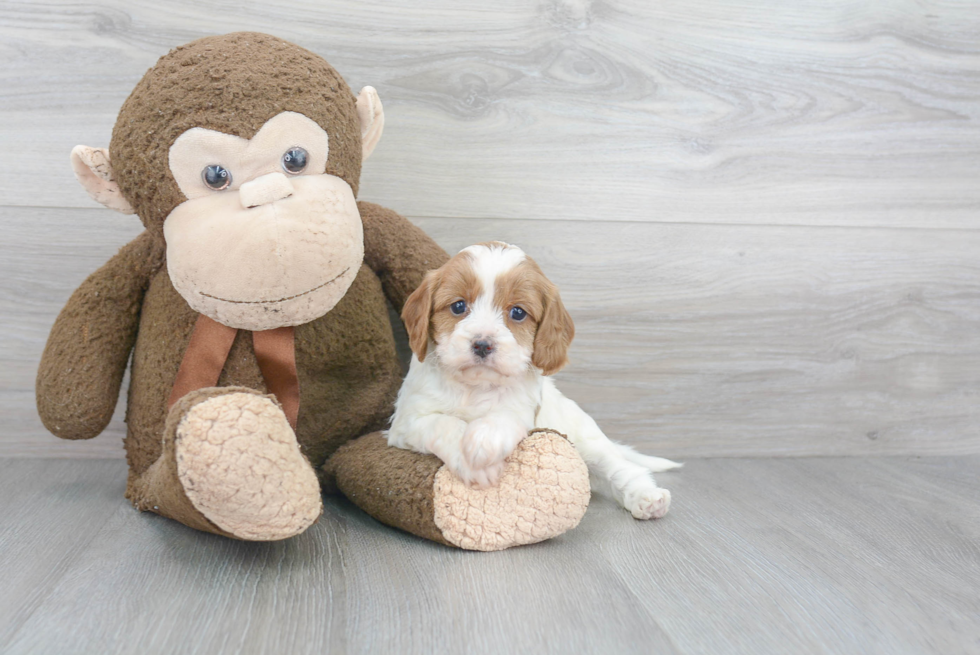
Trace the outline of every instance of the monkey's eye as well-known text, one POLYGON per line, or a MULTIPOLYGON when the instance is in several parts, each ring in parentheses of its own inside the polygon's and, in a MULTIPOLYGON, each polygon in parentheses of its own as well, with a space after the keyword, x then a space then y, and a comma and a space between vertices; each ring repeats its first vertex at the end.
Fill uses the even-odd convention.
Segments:
POLYGON ((223 190, 228 188, 232 182, 231 172, 220 165, 211 165, 204 168, 202 172, 202 178, 206 186, 213 190, 223 190))
POLYGON ((452 314, 458 316, 462 314, 466 311, 466 302, 463 300, 458 300, 450 305, 450 310, 452 314))
POLYGON ((282 157, 282 166, 286 172, 295 175, 300 173, 306 168, 308 160, 308 154, 306 150, 300 147, 295 147, 288 150, 282 157))
POLYGON ((525 310, 519 306, 513 306, 510 311, 510 318, 516 322, 520 322, 526 318, 527 314, 525 310))

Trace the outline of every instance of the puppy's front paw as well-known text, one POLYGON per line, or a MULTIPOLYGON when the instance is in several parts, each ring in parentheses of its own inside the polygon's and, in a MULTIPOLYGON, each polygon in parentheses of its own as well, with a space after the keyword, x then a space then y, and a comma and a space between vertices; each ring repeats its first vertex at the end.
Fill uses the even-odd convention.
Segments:
POLYGON ((486 469, 492 466, 500 466, 527 434, 527 428, 513 420, 506 417, 489 416, 469 422, 463 437, 461 447, 464 462, 472 469, 486 469))
POLYGON ((460 479, 470 487, 483 488, 494 486, 497 484, 502 474, 504 466, 503 462, 495 463, 483 468, 473 468, 469 466, 464 462, 460 462, 456 467, 452 467, 452 469, 460 479))
POLYGON ((641 520, 658 519, 666 515, 669 509, 671 499, 671 495, 668 490, 651 485, 631 495, 631 497, 626 499, 626 508, 630 511, 634 518, 641 520))

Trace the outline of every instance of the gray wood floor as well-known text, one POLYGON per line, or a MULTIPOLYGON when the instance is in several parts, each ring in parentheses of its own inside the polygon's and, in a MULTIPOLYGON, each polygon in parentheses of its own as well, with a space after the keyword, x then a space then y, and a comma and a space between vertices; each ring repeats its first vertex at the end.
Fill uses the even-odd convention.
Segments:
POLYGON ((344 500, 328 497, 325 516, 307 533, 280 544, 242 543, 200 533, 160 517, 138 514, 123 498, 125 463, 113 460, 0 459, 0 650, 5 653, 632 653, 977 653, 980 644, 980 456, 919 458, 693 459, 682 472, 660 475, 660 483, 673 490, 675 502, 666 520, 638 523, 605 498, 596 497, 580 527, 551 542, 492 554, 469 553, 432 544, 379 525, 344 500))

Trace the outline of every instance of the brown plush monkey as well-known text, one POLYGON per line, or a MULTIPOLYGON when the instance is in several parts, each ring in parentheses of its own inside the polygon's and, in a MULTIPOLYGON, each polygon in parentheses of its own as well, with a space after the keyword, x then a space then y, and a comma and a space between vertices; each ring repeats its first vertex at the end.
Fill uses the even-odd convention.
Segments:
POLYGON ((63 439, 88 439, 100 434, 111 418, 125 370, 132 354, 125 447, 130 468, 127 496, 137 508, 167 516, 194 528, 245 540, 276 540, 302 533, 322 514, 321 487, 339 489, 380 520, 443 543, 485 550, 542 540, 574 527, 588 504, 588 473, 572 447, 556 433, 533 434, 513 455, 500 486, 483 491, 464 487, 435 458, 389 448, 378 431, 386 424, 401 379, 385 298, 399 309, 427 271, 441 265, 448 256, 420 230, 394 212, 356 199, 361 165, 382 135, 383 111, 375 89, 366 86, 356 97, 329 63, 309 51, 265 34, 238 33, 202 39, 173 50, 148 71, 121 108, 108 151, 79 146, 71 154, 76 175, 93 198, 116 211, 137 214, 147 229, 79 287, 56 320, 40 365, 37 383, 37 408, 47 429, 63 439))

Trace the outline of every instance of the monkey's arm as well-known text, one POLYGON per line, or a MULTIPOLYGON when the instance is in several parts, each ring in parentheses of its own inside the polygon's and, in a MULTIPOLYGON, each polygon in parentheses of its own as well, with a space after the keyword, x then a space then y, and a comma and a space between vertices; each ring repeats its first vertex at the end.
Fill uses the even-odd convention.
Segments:
POLYGON ((36 384, 36 403, 42 422, 56 436, 67 439, 90 439, 101 433, 111 419, 117 400, 122 379, 136 338, 142 301, 151 277, 163 264, 164 246, 145 232, 119 250, 118 254, 87 278, 73 294, 54 323, 39 366, 36 384))
POLYGON ((372 203, 359 201, 358 206, 364 228, 365 263, 380 277, 386 295, 397 311, 401 312, 405 300, 419 285, 426 272, 442 266, 449 258, 446 252, 433 241, 426 233, 396 212, 372 203))

